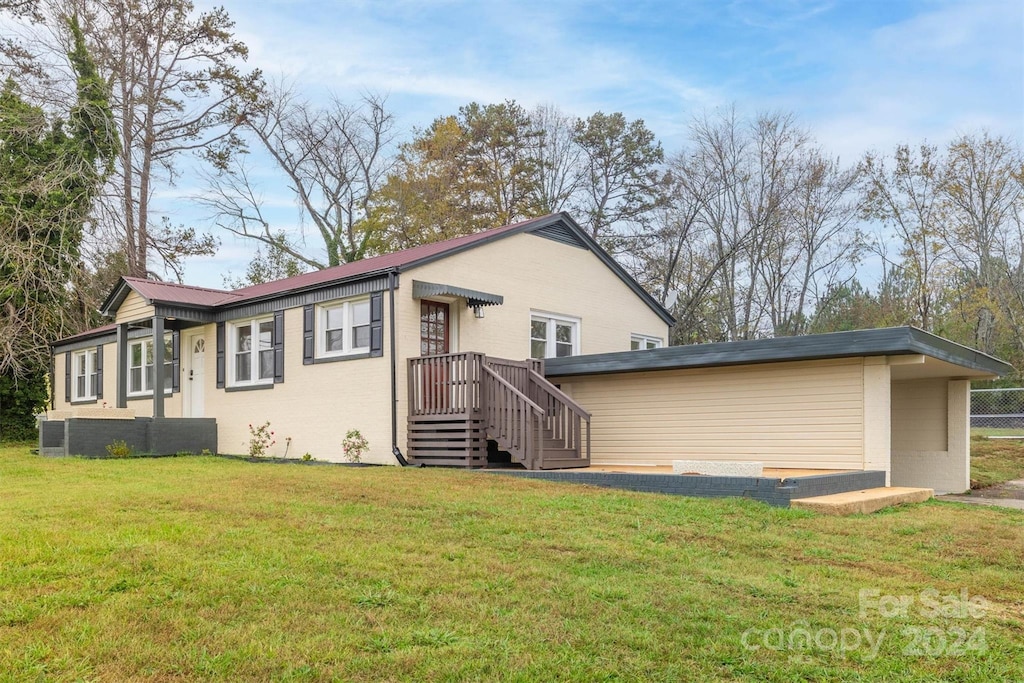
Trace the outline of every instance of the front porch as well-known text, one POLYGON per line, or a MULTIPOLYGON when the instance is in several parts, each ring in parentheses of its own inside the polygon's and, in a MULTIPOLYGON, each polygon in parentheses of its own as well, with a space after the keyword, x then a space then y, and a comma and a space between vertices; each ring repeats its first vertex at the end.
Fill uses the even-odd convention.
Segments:
POLYGON ((590 414, 543 376, 543 360, 517 361, 491 357, 477 351, 431 355, 408 359, 408 455, 411 462, 424 465, 484 468, 488 462, 488 441, 492 442, 496 450, 507 454, 511 463, 529 470, 542 470, 587 467, 590 463, 590 414))

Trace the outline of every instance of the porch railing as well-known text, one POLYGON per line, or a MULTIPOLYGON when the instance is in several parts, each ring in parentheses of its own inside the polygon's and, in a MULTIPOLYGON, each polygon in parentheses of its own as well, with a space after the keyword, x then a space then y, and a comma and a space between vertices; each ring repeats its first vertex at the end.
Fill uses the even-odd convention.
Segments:
POLYGON ((543 376, 543 361, 533 359, 521 361, 493 358, 475 351, 413 358, 409 359, 408 388, 410 418, 438 418, 449 417, 453 420, 481 419, 488 436, 530 469, 543 467, 545 449, 559 452, 552 457, 561 460, 580 458, 590 460, 590 414, 543 376))
POLYGON ((559 443, 559 447, 577 451, 581 457, 589 460, 591 447, 590 438, 590 414, 577 403, 556 387, 532 367, 529 371, 529 389, 528 396, 541 407, 545 427, 551 438, 559 443))
POLYGON ((502 449, 508 452, 518 461, 522 462, 527 469, 531 469, 543 459, 543 409, 486 364, 482 366, 483 376, 483 408, 488 435, 495 440, 502 449))
POLYGON ((466 352, 410 358, 408 377, 409 415, 414 416, 437 415, 467 415, 479 411, 481 407, 481 383, 484 354, 475 352, 466 352))

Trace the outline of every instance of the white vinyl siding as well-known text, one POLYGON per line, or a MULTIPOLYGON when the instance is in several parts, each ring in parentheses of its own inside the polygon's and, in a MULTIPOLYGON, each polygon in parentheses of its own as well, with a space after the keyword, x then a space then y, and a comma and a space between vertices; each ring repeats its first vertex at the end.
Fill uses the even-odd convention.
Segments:
POLYGON ((94 348, 73 353, 72 359, 72 386, 71 397, 73 401, 95 400, 97 396, 97 352, 94 348))
POLYGON ((319 306, 317 312, 317 357, 322 358, 370 352, 370 302, 368 298, 333 302, 319 306))
POLYGON ((863 469, 863 372, 860 358, 843 360, 778 363, 738 367, 648 372, 560 378, 560 382, 585 409, 592 412, 592 462, 598 464, 671 465, 673 459, 698 459, 763 461, 766 467, 837 469, 863 469))
MULTIPOLYGON (((147 338, 129 342, 128 349, 128 396, 134 396, 152 394, 155 379, 153 346, 152 339, 147 338)), ((172 379, 172 345, 171 338, 168 334, 164 339, 164 393, 171 393, 172 379)))
POLYGON ((530 329, 530 357, 537 359, 573 356, 579 354, 579 319, 565 316, 533 312, 531 316, 530 329))
POLYGON ((230 324, 229 348, 230 386, 242 386, 273 383, 274 377, 273 318, 262 318, 230 324))

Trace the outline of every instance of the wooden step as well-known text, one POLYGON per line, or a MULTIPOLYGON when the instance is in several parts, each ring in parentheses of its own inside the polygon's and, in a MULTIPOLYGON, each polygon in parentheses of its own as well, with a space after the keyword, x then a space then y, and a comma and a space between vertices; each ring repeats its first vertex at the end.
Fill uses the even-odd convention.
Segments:
POLYGON ((579 458, 566 458, 550 459, 545 455, 542 463, 538 469, 545 470, 581 468, 589 467, 590 463, 589 459, 579 458))
POLYGON ((902 487, 882 487, 800 499, 791 500, 791 508, 810 510, 824 514, 842 516, 857 514, 868 514, 889 507, 901 504, 923 502, 933 497, 934 493, 933 489, 902 487))

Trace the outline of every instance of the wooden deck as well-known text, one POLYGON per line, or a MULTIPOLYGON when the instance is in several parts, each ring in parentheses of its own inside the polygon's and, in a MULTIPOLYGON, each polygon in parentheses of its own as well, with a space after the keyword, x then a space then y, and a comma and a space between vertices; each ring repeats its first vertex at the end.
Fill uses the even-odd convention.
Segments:
POLYGON ((408 456, 412 462, 426 465, 484 467, 487 463, 488 441, 496 442, 498 450, 508 452, 512 461, 528 469, 552 469, 585 467, 590 464, 590 414, 543 377, 543 362, 536 360, 517 361, 488 357, 476 351, 410 358, 408 375, 409 425, 408 456))

